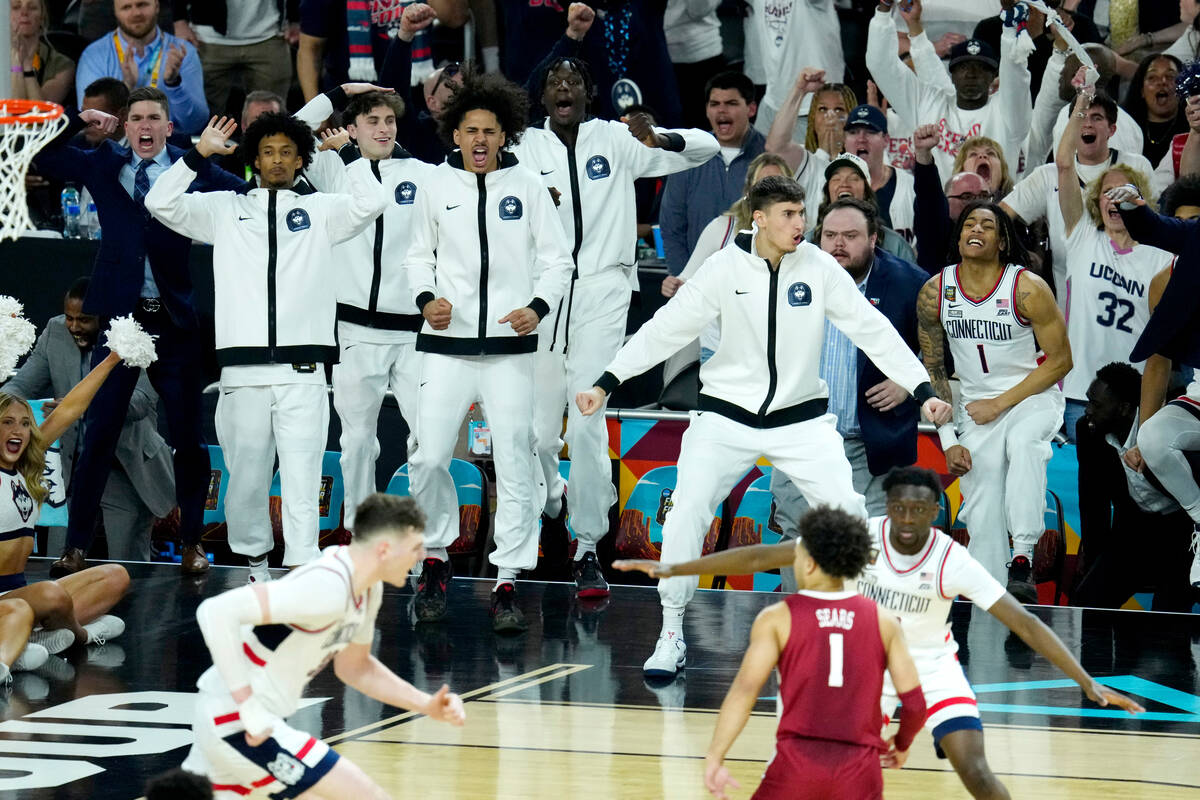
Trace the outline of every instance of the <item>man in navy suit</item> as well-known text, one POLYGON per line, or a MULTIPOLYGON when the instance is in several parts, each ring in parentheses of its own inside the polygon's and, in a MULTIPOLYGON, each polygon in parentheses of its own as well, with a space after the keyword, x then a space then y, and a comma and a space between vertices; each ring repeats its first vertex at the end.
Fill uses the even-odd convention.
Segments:
MULTIPOLYGON (((131 91, 125 124, 127 148, 106 140, 89 152, 66 144, 84 125, 96 125, 111 133, 118 119, 94 108, 83 112, 36 159, 42 175, 83 184, 94 198, 104 234, 83 309, 100 317, 103 328, 112 317, 132 314, 150 334, 155 335, 158 359, 146 370, 166 412, 169 443, 173 446, 176 498, 181 514, 182 568, 185 573, 201 573, 209 568, 200 540, 210 467, 201 427, 201 348, 188 264, 190 240, 166 228, 147 213, 142 202, 152 183, 185 151, 165 144, 173 129, 166 94, 151 86, 131 91)), ((51 566, 52 578, 83 570, 101 499, 139 372, 123 365, 114 370, 85 415, 83 445, 74 473, 67 542, 61 557, 51 566)), ((195 191, 239 188, 243 181, 207 163, 189 189, 195 191)), ((98 344, 93 351, 93 365, 105 357, 109 349, 98 344)))
MULTIPOLYGON (((916 462, 919 407, 906 390, 889 380, 847 337, 827 322, 819 372, 829 389, 829 411, 838 416, 837 428, 843 439, 846 455, 852 466, 854 490, 865 495, 869 517, 886 514, 886 496, 882 487, 883 476, 892 468, 916 462)), ((827 206, 816 230, 816 243, 840 263, 873 305, 888 318, 914 352, 918 351, 916 299, 928 275, 916 266, 876 247, 880 226, 875 205, 860 200, 843 198, 827 206)), ((787 535, 794 536, 799 518, 808 508, 792 481, 774 471, 770 488, 775 497, 775 519, 787 535)))

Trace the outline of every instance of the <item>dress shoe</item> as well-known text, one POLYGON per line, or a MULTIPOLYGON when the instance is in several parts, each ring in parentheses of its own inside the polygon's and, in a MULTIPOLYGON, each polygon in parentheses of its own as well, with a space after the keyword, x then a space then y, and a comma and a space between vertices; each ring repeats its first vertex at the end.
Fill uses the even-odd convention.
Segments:
POLYGON ((60 558, 52 563, 49 572, 50 578, 55 579, 79 572, 87 567, 84 553, 80 548, 66 547, 60 558))
POLYGON ((198 543, 193 545, 185 545, 181 550, 181 572, 184 574, 199 574, 207 572, 210 567, 209 561, 201 544, 198 543))

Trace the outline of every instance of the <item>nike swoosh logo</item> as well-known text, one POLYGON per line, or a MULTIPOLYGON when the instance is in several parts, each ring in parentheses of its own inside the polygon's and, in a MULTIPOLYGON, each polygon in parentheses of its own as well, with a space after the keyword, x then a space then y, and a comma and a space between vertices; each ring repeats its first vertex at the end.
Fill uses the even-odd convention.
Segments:
POLYGON ((540 174, 543 176, 551 174, 555 170, 551 170, 547 171, 540 171, 540 174))
POLYGON ((239 221, 244 221, 252 219, 251 217, 247 217, 239 216, 239 221))
POLYGON ((735 295, 743 295, 749 293, 749 291, 747 290, 735 290, 735 295))
POLYGON ((444 208, 449 211, 457 208, 462 204, 449 205, 449 204, 444 208))

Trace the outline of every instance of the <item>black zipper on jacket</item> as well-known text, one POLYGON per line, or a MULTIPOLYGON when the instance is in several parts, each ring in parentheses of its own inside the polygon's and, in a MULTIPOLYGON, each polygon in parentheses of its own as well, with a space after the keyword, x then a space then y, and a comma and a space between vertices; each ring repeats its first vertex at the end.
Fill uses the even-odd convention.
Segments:
MULTIPOLYGON (((368 305, 368 310, 373 313, 377 310, 381 279, 381 262, 384 239, 384 212, 375 219, 375 228, 373 258, 373 274, 368 305)), ((383 184, 378 160, 371 160, 370 165, 371 171, 379 182, 383 184)))
POLYGON ((486 224, 487 220, 486 208, 487 198, 485 174, 477 174, 478 201, 477 206, 477 220, 480 250, 480 259, 478 335, 481 349, 487 337, 489 250, 486 224))
POLYGON ((277 192, 273 189, 268 192, 267 223, 268 245, 267 280, 268 346, 272 351, 276 348, 277 342, 276 320, 277 310, 277 298, 276 275, 278 252, 276 222, 276 214, 277 192))
POLYGON ((555 327, 550 349, 553 350, 557 341, 559 325, 563 325, 564 341, 563 350, 564 354, 569 346, 569 323, 573 302, 574 281, 579 278, 578 263, 578 256, 581 249, 583 237, 583 220, 576 159, 575 143, 567 145, 567 160, 572 199, 572 205, 574 221, 574 244, 572 255, 574 267, 566 301, 567 308, 565 322, 562 317, 563 300, 560 301, 555 327))
POLYGON ((767 359, 769 378, 767 394, 759 410, 758 415, 760 421, 765 421, 769 407, 776 393, 778 375, 776 361, 777 317, 778 271, 771 268, 770 262, 764 259, 768 268, 769 278, 769 303, 767 321, 767 359))

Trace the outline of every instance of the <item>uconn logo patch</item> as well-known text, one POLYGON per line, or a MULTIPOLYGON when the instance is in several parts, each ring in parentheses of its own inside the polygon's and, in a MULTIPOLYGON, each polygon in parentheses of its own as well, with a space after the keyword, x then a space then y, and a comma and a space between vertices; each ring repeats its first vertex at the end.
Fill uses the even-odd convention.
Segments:
POLYGON ((592 180, 597 180, 610 177, 611 173, 610 165, 607 159, 601 155, 595 155, 589 159, 586 165, 586 169, 587 177, 592 180))
POLYGON ((499 215, 501 220, 516 220, 521 219, 523 212, 523 207, 521 201, 516 196, 507 196, 500 201, 499 210, 499 215))
POLYGON ((409 205, 414 203, 417 190, 416 185, 409 181, 405 181, 398 184, 395 189, 395 200, 398 205, 409 205))
POLYGON ((296 232, 311 228, 310 218, 306 211, 300 208, 296 208, 287 213, 286 222, 289 231, 296 232))
POLYGON ((794 307, 806 306, 810 305, 812 300, 810 287, 805 282, 796 282, 789 286, 787 292, 787 296, 789 304, 794 307))
POLYGON ((32 498, 23 484, 14 479, 11 484, 13 504, 20 515, 23 521, 28 522, 34 509, 34 503, 32 498))

